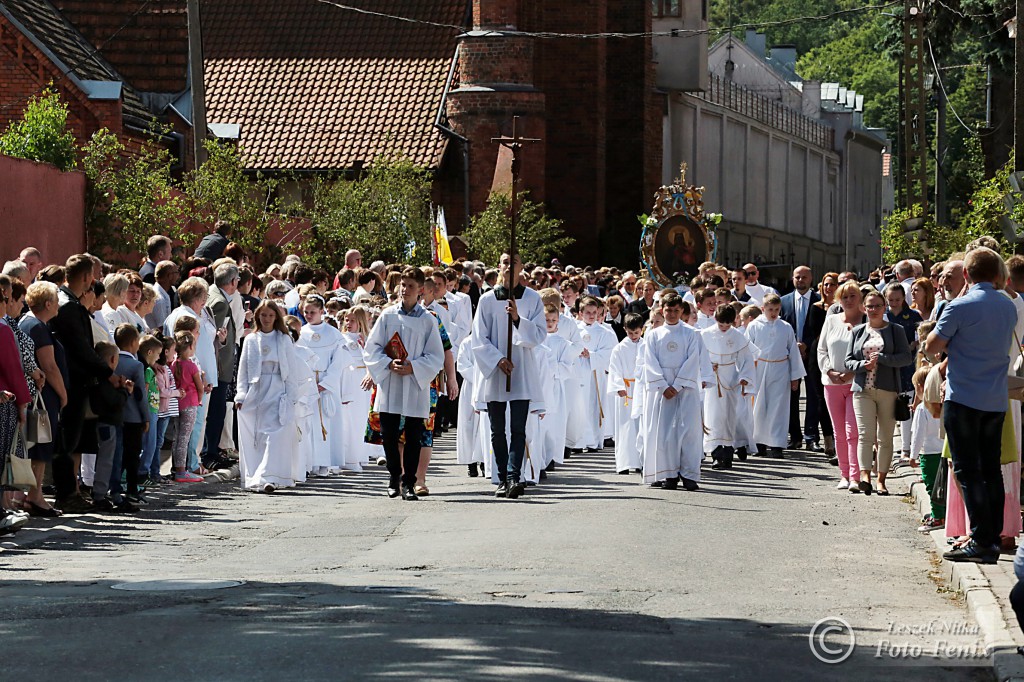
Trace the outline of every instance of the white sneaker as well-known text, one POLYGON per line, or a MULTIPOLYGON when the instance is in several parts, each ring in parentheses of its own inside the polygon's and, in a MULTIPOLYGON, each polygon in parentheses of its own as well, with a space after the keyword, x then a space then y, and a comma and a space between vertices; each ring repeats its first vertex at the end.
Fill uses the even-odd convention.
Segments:
POLYGON ((841 478, 836 487, 837 490, 843 490, 849 488, 849 480, 845 478, 841 478))

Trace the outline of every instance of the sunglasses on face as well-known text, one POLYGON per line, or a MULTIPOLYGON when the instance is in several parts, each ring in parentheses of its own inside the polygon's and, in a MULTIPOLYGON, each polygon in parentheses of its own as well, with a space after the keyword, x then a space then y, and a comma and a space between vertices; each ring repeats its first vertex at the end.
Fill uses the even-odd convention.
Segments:
POLYGON ((757 276, 757 272, 745 271, 744 272, 746 278, 751 278, 757 276))

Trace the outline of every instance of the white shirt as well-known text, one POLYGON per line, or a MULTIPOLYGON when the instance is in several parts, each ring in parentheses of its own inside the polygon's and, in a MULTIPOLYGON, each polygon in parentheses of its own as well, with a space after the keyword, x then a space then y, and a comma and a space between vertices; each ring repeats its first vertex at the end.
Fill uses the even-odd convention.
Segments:
POLYGON ((746 283, 745 290, 750 296, 750 303, 761 307, 764 296, 770 293, 778 293, 773 287, 763 285, 759 283, 752 284, 746 283))

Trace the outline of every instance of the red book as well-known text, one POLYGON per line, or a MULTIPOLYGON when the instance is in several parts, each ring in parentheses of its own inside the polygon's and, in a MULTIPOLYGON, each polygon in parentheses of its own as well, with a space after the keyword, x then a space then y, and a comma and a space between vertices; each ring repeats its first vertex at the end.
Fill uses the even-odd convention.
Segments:
POLYGON ((404 362, 408 357, 408 352, 398 332, 395 332, 385 347, 385 352, 387 356, 393 360, 398 360, 404 362))

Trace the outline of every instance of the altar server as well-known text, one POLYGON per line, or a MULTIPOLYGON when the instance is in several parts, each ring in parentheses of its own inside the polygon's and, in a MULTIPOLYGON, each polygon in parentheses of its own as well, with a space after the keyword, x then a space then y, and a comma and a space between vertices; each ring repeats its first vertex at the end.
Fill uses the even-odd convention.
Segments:
POLYGON ((757 349, 757 370, 756 393, 754 403, 754 438, 759 454, 770 454, 774 457, 781 457, 783 449, 788 443, 790 396, 806 373, 800 355, 793 327, 780 318, 781 300, 776 293, 767 293, 762 302, 764 314, 751 322, 747 329, 747 336, 757 349))
POLYGON ((325 476, 339 474, 345 464, 344 443, 342 436, 342 421, 340 413, 342 384, 342 377, 348 358, 344 349, 345 341, 342 333, 338 329, 324 321, 325 301, 319 294, 309 294, 302 303, 302 313, 307 323, 301 328, 298 345, 314 353, 310 369, 314 372, 319 398, 315 411, 312 443, 313 455, 313 467, 309 473, 313 476, 325 476))
POLYGON ((701 335, 712 369, 708 388, 704 394, 704 419, 706 431, 704 439, 704 450, 711 453, 714 461, 712 469, 732 469, 735 448, 752 446, 752 434, 743 430, 743 425, 750 422, 739 418, 740 414, 751 409, 746 396, 751 392, 755 374, 754 361, 747 336, 733 326, 736 319, 736 311, 730 304, 718 305, 715 315, 716 326, 702 330, 701 335))
MULTIPOLYGON (((543 383, 544 387, 545 419, 541 422, 542 442, 542 466, 547 471, 553 471, 556 464, 563 464, 567 417, 566 383, 572 379, 579 352, 573 344, 562 337, 559 331, 564 318, 560 313, 559 305, 553 304, 545 304, 545 315, 547 335, 543 345, 549 351, 551 372, 543 383)), ((577 325, 569 318, 566 322, 575 329, 577 325)))
POLYGON ((615 427, 614 433, 616 468, 619 475, 626 475, 633 469, 639 470, 643 466, 637 441, 638 431, 638 422, 632 415, 641 337, 644 325, 643 319, 639 314, 631 313, 624 318, 624 327, 627 336, 613 349, 610 360, 607 390, 609 404, 613 407, 615 427))
POLYGON ((530 402, 541 400, 543 380, 534 353, 535 347, 543 343, 547 335, 543 304, 538 293, 518 283, 522 263, 517 255, 515 259, 503 253, 500 263, 502 285, 480 297, 473 326, 472 338, 474 359, 481 375, 478 399, 487 405, 492 445, 496 461, 499 484, 495 497, 517 498, 526 490, 521 475, 526 445, 526 423, 531 407, 530 402), (513 325, 510 350, 508 335, 510 317, 513 325), (510 436, 505 435, 508 422, 510 436), (506 410, 511 415, 506 423, 506 410), (511 360, 506 356, 511 349, 511 360))
POLYGON ((347 310, 343 318, 343 335, 344 365, 342 375, 341 404, 341 431, 345 468, 355 471, 361 471, 363 466, 384 455, 380 445, 368 443, 364 439, 365 427, 371 403, 372 380, 367 371, 363 353, 365 342, 370 332, 370 311, 361 304, 347 310))
POLYGON ((665 324, 649 331, 645 337, 641 362, 648 421, 644 435, 644 482, 668 489, 677 489, 681 477, 685 490, 698 490, 701 460, 703 456, 703 434, 701 413, 702 365, 707 363, 707 357, 698 332, 681 322, 683 300, 675 291, 663 295, 661 301, 665 324))
POLYGON ((603 324, 602 304, 595 297, 585 296, 580 301, 581 321, 577 323, 583 341, 583 350, 576 363, 576 370, 568 397, 569 409, 569 420, 567 426, 567 444, 570 449, 581 450, 596 450, 601 448, 604 440, 605 422, 614 418, 610 410, 605 408, 606 398, 607 373, 612 351, 618 343, 615 333, 603 324))
POLYGON ((388 496, 394 499, 400 495, 407 501, 418 500, 415 489, 424 422, 430 415, 430 384, 444 365, 444 350, 436 318, 418 303, 425 279, 422 269, 407 266, 401 273, 401 280, 396 289, 399 302, 383 311, 370 333, 364 351, 367 368, 377 386, 374 409, 379 415, 382 440, 389 473, 388 496), (405 433, 404 451, 399 451, 399 438, 405 433))

